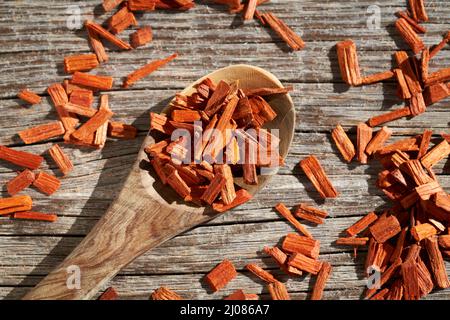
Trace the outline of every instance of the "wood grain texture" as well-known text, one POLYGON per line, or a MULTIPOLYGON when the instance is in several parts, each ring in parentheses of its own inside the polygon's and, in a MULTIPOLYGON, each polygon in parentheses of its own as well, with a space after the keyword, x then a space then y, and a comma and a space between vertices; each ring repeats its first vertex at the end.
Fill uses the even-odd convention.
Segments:
MULTIPOLYGON (((288 52, 282 42, 255 22, 243 25, 219 6, 207 1, 184 13, 153 12, 137 17, 140 26, 151 25, 154 31, 154 41, 145 47, 131 52, 118 52, 109 47, 110 61, 99 68, 95 73, 112 75, 118 85, 124 76, 146 62, 177 51, 181 57, 126 91, 117 87, 111 92, 110 103, 116 120, 136 125, 140 132, 138 139, 131 141, 109 141, 103 151, 63 147, 74 162, 74 171, 62 181, 61 189, 50 198, 28 189, 39 210, 57 213, 61 217, 54 225, 0 218, 0 298, 19 299, 63 260, 82 240, 104 213, 121 188, 134 162, 148 127, 148 112, 162 109, 178 90, 207 73, 230 64, 248 63, 265 68, 276 75, 285 85, 294 85, 292 96, 297 116, 293 143, 284 168, 251 202, 171 240, 144 255, 123 269, 107 286, 115 285, 123 298, 147 299, 153 289, 162 285, 170 287, 186 298, 221 298, 236 289, 244 288, 268 298, 265 286, 243 269, 246 263, 258 263, 271 270, 276 266, 260 252, 264 246, 276 244, 292 228, 271 209, 281 200, 289 207, 301 202, 309 202, 328 211, 331 215, 322 226, 308 228, 322 244, 321 258, 332 263, 334 271, 324 293, 325 299, 358 299, 364 288, 363 269, 364 251, 354 260, 349 249, 332 244, 342 231, 367 212, 387 206, 387 201, 374 186, 379 166, 372 162, 366 166, 344 163, 331 142, 329 131, 338 123, 351 131, 350 138, 355 140, 355 123, 402 105, 395 95, 395 84, 391 82, 358 88, 349 88, 340 80, 334 46, 337 41, 352 37, 357 46, 360 64, 365 75, 392 68, 392 54, 397 48, 408 49, 393 28, 394 11, 405 8, 405 0, 377 1, 381 11, 381 29, 367 29, 368 7, 375 3, 369 0, 329 1, 273 0, 261 8, 273 11, 301 34, 306 43, 305 50, 295 53, 288 52), (299 160, 312 152, 317 155, 341 194, 339 198, 322 202, 297 165, 299 160), (234 261, 241 274, 224 290, 212 295, 200 280, 222 257, 234 261)), ((94 18, 98 23, 109 17, 98 9, 99 0, 75 1, 2 1, 0 10, 0 143, 41 154, 53 144, 47 142, 23 147, 16 134, 20 129, 57 119, 45 92, 46 87, 65 78, 62 65, 64 55, 90 51, 84 31, 67 29, 68 5, 78 4, 83 19, 94 18), (44 96, 43 103, 29 108, 24 108, 15 96, 24 85, 44 96)), ((439 132, 448 130, 449 98, 429 108, 426 113, 412 119, 403 119, 389 124, 394 130, 392 141, 430 128, 434 130, 433 143, 439 142, 439 132)), ((425 25, 429 32, 423 36, 426 46, 438 43, 449 27, 450 8, 446 0, 428 0, 425 5, 431 21, 425 25)), ((307 277, 288 280, 287 287, 293 298, 307 299, 314 281, 307 277)), ((450 190, 449 162, 445 159, 435 167, 444 190, 450 190)), ((430 62, 430 70, 450 66, 450 45, 430 62)), ((0 186, 5 185, 17 168, 0 161, 0 186)), ((450 291, 441 289, 427 298, 448 299, 450 291)), ((56 167, 47 157, 44 168, 56 172, 56 167)), ((126 30, 121 37, 126 40, 131 30, 126 30)), ((6 190, 1 188, 1 197, 6 196, 6 190)))

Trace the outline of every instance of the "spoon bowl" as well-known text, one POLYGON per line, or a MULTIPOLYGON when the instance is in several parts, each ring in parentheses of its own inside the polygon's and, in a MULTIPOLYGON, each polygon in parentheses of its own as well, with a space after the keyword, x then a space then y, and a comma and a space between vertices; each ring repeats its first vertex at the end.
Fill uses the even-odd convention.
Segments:
MULTIPOLYGON (((183 201, 179 197, 171 188, 162 184, 154 175, 141 168, 148 158, 143 148, 155 142, 150 132, 144 141, 134 165, 118 196, 104 215, 84 239, 63 262, 26 295, 23 299, 90 299, 111 279, 124 267, 142 254, 181 233, 214 218, 220 214, 207 207, 197 207, 183 201), (69 284, 78 273, 81 287, 75 288, 69 284)), ((197 84, 207 77, 217 83, 221 80, 229 82, 239 79, 239 87, 245 89, 265 87, 274 88, 283 87, 280 81, 272 74, 260 68, 247 65, 234 65, 213 72, 198 80, 181 92, 186 95, 191 94, 197 84)), ((279 129, 280 146, 279 151, 281 157, 285 158, 293 137, 295 117, 293 102, 288 93, 271 97, 268 102, 277 114, 276 118, 264 127, 268 129, 279 129)), ((255 194, 268 183, 272 175, 260 175, 258 185, 250 186, 237 183, 248 190, 251 194, 255 194)))

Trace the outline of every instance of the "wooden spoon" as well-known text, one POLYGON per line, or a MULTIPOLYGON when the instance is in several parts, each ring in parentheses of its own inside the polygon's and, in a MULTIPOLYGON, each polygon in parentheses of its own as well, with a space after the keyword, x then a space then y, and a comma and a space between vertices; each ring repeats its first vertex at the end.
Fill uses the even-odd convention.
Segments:
MULTIPOLYGON (((24 299, 90 299, 125 266, 144 253, 177 235, 219 215, 209 208, 192 206, 181 201, 171 188, 164 185, 149 172, 141 168, 143 160, 148 159, 143 148, 154 142, 154 138, 149 134, 144 141, 136 162, 121 191, 117 198, 92 230, 63 262, 24 297, 24 299), (79 268, 81 288, 77 289, 67 285, 76 274, 72 273, 79 268)), ((260 68, 247 65, 234 65, 216 71, 195 82, 181 92, 188 95, 194 91, 194 85, 208 77, 217 83, 221 80, 229 81, 238 80, 241 88, 282 87, 280 81, 272 74, 260 68)), ((278 115, 266 128, 278 128, 280 135, 280 155, 285 158, 293 137, 295 117, 293 103, 288 94, 273 96, 269 103, 278 115)), ((255 186, 241 185, 254 194, 266 185, 271 176, 259 176, 259 184, 255 186)))

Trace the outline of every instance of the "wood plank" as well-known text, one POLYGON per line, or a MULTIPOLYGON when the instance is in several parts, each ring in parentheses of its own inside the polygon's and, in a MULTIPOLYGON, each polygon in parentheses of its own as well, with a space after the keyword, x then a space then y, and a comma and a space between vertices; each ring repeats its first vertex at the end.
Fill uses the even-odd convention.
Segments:
MULTIPOLYGON (((255 293, 267 293, 267 290, 261 281, 256 279, 246 271, 240 270, 240 272, 237 278, 232 281, 226 288, 216 293, 211 294, 202 281, 204 274, 164 275, 164 278, 153 275, 137 276, 129 276, 119 275, 109 284, 115 287, 125 295, 134 294, 148 294, 158 287, 163 285, 169 287, 178 292, 187 298, 204 299, 220 299, 223 295, 227 295, 238 289, 244 288, 250 292, 255 293)), ((365 279, 357 279, 362 273, 352 276, 354 266, 334 266, 335 273, 330 278, 328 283, 327 289, 338 290, 352 287, 358 289, 362 292, 365 284, 365 279), (348 275, 340 277, 339 274, 348 275)), ((310 277, 308 276, 295 279, 290 279, 277 271, 272 271, 274 275, 284 282, 290 291, 301 291, 305 292, 310 290, 310 277)), ((20 285, 30 286, 38 282, 40 277, 34 276, 29 278, 20 285)), ((215 265, 216 264, 211 264, 211 268, 215 265)), ((362 267, 361 263, 358 267, 362 267)))
MULTIPOLYGON (((393 30, 394 12, 399 8, 405 7, 405 2, 401 0, 377 3, 383 14, 380 29, 369 30, 360 26, 366 26, 367 8, 374 3, 370 1, 348 1, 344 3, 326 3, 314 1, 272 1, 261 8, 273 11, 282 18, 297 31, 301 31, 306 42, 341 39, 350 36, 371 41, 366 47, 377 50, 395 46, 395 42, 388 37, 393 34, 397 42, 399 38, 393 30), (292 14, 292 5, 301 11, 300 15, 292 14)), ((172 15, 168 20, 165 12, 152 12, 138 16, 139 25, 151 25, 155 31, 154 45, 166 44, 170 41, 176 39, 178 43, 189 45, 194 42, 202 41, 214 44, 225 43, 259 43, 272 41, 271 36, 254 22, 242 25, 221 6, 208 1, 207 5, 199 4, 187 13, 172 15), (240 31, 236 38, 236 29, 240 31), (194 26, 191 21, 196 21, 194 26), (184 32, 187 28, 190 32, 184 32)), ((9 41, 10 45, 1 47, 0 52, 20 52, 24 50, 68 50, 77 51, 88 48, 81 31, 74 35, 72 30, 67 28, 67 21, 72 13, 66 9, 74 3, 66 0, 48 6, 43 3, 6 3, 0 10, 2 16, 14 18, 15 23, 12 27, 9 19, 0 20, 0 28, 12 32, 1 35, 0 39, 9 41)), ((445 18, 450 12, 444 1, 434 1, 432 6, 426 7, 430 20, 427 27, 430 36, 437 37, 446 30, 440 30, 447 21, 445 18)), ((91 0, 78 4, 83 20, 96 18, 100 23, 113 13, 105 14, 99 9, 93 10, 98 4, 98 0, 91 0)), ((127 39, 130 32, 126 30, 122 38, 127 39)))
MULTIPOLYGON (((346 289, 330 290, 325 289, 323 296, 324 300, 350 300, 361 299, 362 289, 344 288, 346 289)), ((130 290, 125 281, 122 281, 119 289, 121 295, 120 299, 133 300, 148 300, 152 290, 147 288, 151 286, 144 285, 140 290, 130 290)), ((19 299, 24 296, 30 287, 25 286, 21 287, 0 287, 0 296, 5 297, 8 299, 19 299)), ((448 300, 448 295, 445 290, 440 291, 436 291, 423 298, 423 300, 448 300)), ((304 300, 309 298, 311 292, 291 291, 290 294, 291 298, 295 300, 304 300)), ((271 298, 266 292, 260 295, 262 300, 267 300, 271 298)), ((195 299, 195 295, 190 294, 186 290, 185 294, 187 298, 195 299)), ((257 289, 248 293, 254 293, 259 294, 261 290, 257 289)), ((220 299, 228 294, 223 293, 215 299, 220 299)), ((150 288, 155 289, 159 286, 155 285, 150 288)), ((233 290, 227 290, 227 293, 231 293, 233 290)), ((213 298, 208 296, 208 299, 213 298)), ((118 286, 119 282, 115 285, 118 286)))
MULTIPOLYGON (((279 219, 277 214, 273 210, 266 213, 266 219, 258 222, 242 221, 231 223, 221 224, 217 223, 200 226, 171 240, 162 246, 153 250, 150 255, 163 256, 166 249, 170 251, 172 256, 176 259, 176 254, 189 256, 192 250, 186 250, 186 254, 180 250, 188 244, 197 244, 201 253, 187 257, 184 262, 176 266, 176 272, 195 272, 193 261, 202 261, 207 262, 221 257, 214 258, 214 250, 220 248, 220 250, 235 255, 234 260, 241 256, 253 256, 266 245, 275 245, 287 232, 295 232, 285 220, 279 219), (247 242, 248 237, 254 239, 247 242), (236 251, 241 244, 242 248, 236 251), (213 235, 213 239, 208 238, 213 235)), ((61 255, 68 254, 71 249, 90 229, 95 221, 92 217, 81 217, 77 219, 64 216, 58 226, 63 230, 58 231, 56 227, 47 226, 47 232, 44 237, 39 235, 45 233, 32 233, 28 230, 24 231, 27 227, 32 230, 37 230, 37 223, 21 223, 13 225, 6 223, 2 231, 2 239, 5 243, 2 248, 6 254, 0 259, 2 266, 14 264, 9 257, 18 252, 26 260, 23 260, 24 265, 32 265, 37 256, 45 257, 63 238, 69 245, 58 249, 61 255), (28 254, 32 254, 33 258, 26 258, 28 254), (16 228, 14 233, 7 231, 16 228)), ((339 234, 359 218, 361 214, 356 213, 351 217, 335 217, 326 221, 326 225, 318 227, 309 226, 312 235, 322 242, 321 253, 338 253, 349 248, 335 245, 333 243, 339 234)), ((159 265, 168 261, 155 261, 156 266, 146 271, 153 273, 167 273, 170 268, 169 264, 161 269, 159 265)))
MULTIPOLYGON (((394 96, 395 84, 382 84, 358 88, 350 88, 347 92, 344 84, 332 84, 292 83, 286 82, 285 85, 294 85, 294 91, 291 95, 296 109, 296 130, 302 132, 316 132, 331 131, 339 122, 346 129, 353 127, 360 121, 367 121, 370 117, 404 106, 394 96)), ((114 120, 132 124, 142 131, 147 131, 149 127, 149 111, 158 112, 167 105, 178 90, 133 90, 131 91, 117 91, 109 93, 111 109, 115 112, 114 120)), ((0 144, 10 145, 20 143, 17 132, 35 125, 46 123, 57 119, 57 114, 46 97, 41 104, 28 108, 22 107, 19 99, 5 99, 0 105, 0 111, 3 115, 0 119, 0 144)), ((427 112, 411 119, 402 119, 389 123, 388 126, 394 128, 394 134, 419 134, 432 123, 435 134, 448 130, 448 121, 444 114, 448 111, 449 97, 429 107, 427 112)), ((99 103, 95 98, 94 107, 99 103)))
MULTIPOLYGON (((333 216, 363 214, 378 206, 386 204, 381 192, 375 188, 375 178, 381 167, 375 162, 369 166, 359 165, 355 163, 348 165, 342 162, 331 143, 330 138, 322 134, 296 133, 290 155, 287 159, 287 164, 266 188, 261 191, 254 200, 237 209, 243 214, 237 217, 237 221, 273 219, 270 210, 279 201, 283 201, 292 206, 300 202, 321 202, 317 193, 298 167, 298 161, 309 154, 317 154, 327 171, 331 173, 333 183, 343 194, 334 201, 326 201, 323 207, 333 216)), ((23 192, 31 195, 40 210, 71 217, 82 216, 97 218, 103 214, 116 194, 127 175, 136 156, 141 141, 110 141, 102 152, 98 151, 87 152, 82 149, 75 149, 63 147, 66 153, 74 160, 75 168, 72 174, 62 180, 62 187, 54 196, 48 197, 30 188, 23 192)), ((2 161, 0 168, 0 185, 4 185, 15 176, 16 167, 7 165, 2 161)), ((444 188, 450 187, 450 179, 448 175, 448 161, 442 161, 435 169, 444 188)), ((33 224, 37 229, 23 228, 32 233, 48 232, 54 228, 55 232, 64 233, 66 229, 59 227, 58 223, 50 226, 39 224, 33 224)), ((49 148, 51 143, 19 148, 40 154, 49 148)), ((56 171, 55 164, 44 163, 43 170, 56 171)), ((215 221, 233 222, 234 213, 215 221)), ((24 222, 6 220, 5 224, 20 225, 24 222)), ((4 188, 1 196, 7 196, 4 188)), ((9 232, 2 229, 0 233, 9 232)))
MULTIPOLYGON (((147 275, 148 286, 153 275, 160 275, 155 281, 154 286, 165 285, 174 286, 169 279, 178 277, 182 273, 191 283, 195 283, 214 266, 224 258, 228 258, 234 262, 238 270, 242 272, 246 263, 257 263, 269 269, 277 269, 272 261, 260 253, 263 245, 272 245, 279 241, 281 235, 292 231, 291 227, 283 222, 274 222, 259 224, 246 224, 231 226, 219 226, 197 228, 185 234, 175 238, 142 256, 121 271, 119 277, 112 281, 113 286, 120 276, 147 275)), ((19 237, 4 237, 5 245, 1 248, 4 253, 0 258, 0 262, 5 273, 0 282, 0 286, 25 285, 33 285, 63 259, 81 239, 81 237, 19 237), (19 266, 11 260, 11 256, 21 261, 19 266)), ((322 243, 320 259, 328 261, 335 267, 334 280, 330 281, 329 289, 354 288, 363 287, 365 283, 363 277, 364 250, 360 250, 357 260, 352 257, 352 253, 348 251, 336 251, 336 247, 332 243, 342 229, 335 231, 327 220, 327 228, 316 228, 312 230, 314 234, 322 243)), ((306 280, 301 282, 295 281, 297 289, 307 290, 310 282, 306 280)), ((203 298, 202 292, 196 292, 194 285, 194 290, 189 293, 203 298)), ((239 284, 245 288, 253 287, 246 284, 239 284)), ((332 219, 333 223, 345 219, 332 219)), ((450 264, 446 263, 447 269, 450 270, 450 264)), ((280 275, 278 269, 273 272, 280 275)), ((136 290, 130 282, 130 287, 136 290)), ((282 280, 287 276, 280 276, 282 280)))
MULTIPOLYGON (((190 83, 210 72, 222 67, 243 62, 264 68, 273 73, 283 82, 336 82, 341 83, 335 50, 331 48, 335 43, 324 44, 320 42, 313 44, 309 44, 306 49, 295 54, 287 54, 277 48, 277 44, 271 43, 253 44, 236 49, 236 45, 226 43, 215 46, 213 50, 210 43, 199 43, 194 47, 186 47, 173 43, 166 44, 162 47, 151 47, 129 52, 122 52, 111 54, 110 62, 100 66, 93 73, 103 75, 110 75, 114 77, 114 89, 119 89, 123 78, 131 72, 149 61, 163 58, 174 52, 179 52, 179 57, 172 62, 133 85, 133 89, 166 88, 183 88, 190 83), (200 59, 196 58, 200 50, 211 57, 200 59), (240 57, 247 57, 244 62, 240 57), (278 62, 273 65, 273 58, 278 62), (258 55, 254 54, 257 49, 258 55)), ((39 51, 32 54, 25 52, 1 54, 0 70, 6 70, 0 74, 0 97, 14 97, 23 86, 27 86, 41 95, 49 85, 69 77, 63 73, 62 65, 65 53, 39 51), (14 77, 9 73, 10 68, 14 68, 14 77)), ((360 52, 360 64, 365 75, 386 70, 393 67, 391 61, 395 49, 381 52, 360 52)), ((432 70, 448 66, 450 57, 442 54, 433 59, 430 68, 432 70)))
MULTIPOLYGON (((292 207, 300 202, 319 203, 326 210, 330 211, 330 214, 338 216, 363 214, 387 203, 381 192, 374 187, 376 177, 372 175, 363 175, 359 174, 351 175, 349 170, 349 174, 343 173, 339 175, 330 175, 332 182, 341 193, 340 197, 334 200, 321 201, 319 196, 310 183, 303 175, 281 175, 275 176, 269 186, 263 189, 253 200, 238 209, 244 215, 237 218, 241 220, 250 219, 256 219, 260 220, 277 218, 270 213, 271 208, 281 200, 292 207), (254 210, 247 217, 246 211, 254 210)), ((32 189, 28 189, 21 193, 30 195, 34 199, 37 209, 48 212, 54 212, 63 216, 82 216, 98 218, 104 213, 121 186, 129 169, 133 156, 128 157, 128 163, 123 165, 124 157, 119 157, 108 161, 107 168, 104 161, 92 162, 85 165, 82 174, 71 178, 62 179, 62 188, 51 197, 47 197, 32 189)), ((438 178, 444 188, 450 187, 450 176, 443 175, 438 178)), ((41 229, 44 234, 54 227, 44 224, 41 229)), ((230 222, 234 214, 224 215, 224 221, 230 222)), ((13 174, 4 175, 3 186, 8 178, 12 178, 13 174)), ((20 225, 25 222, 14 221, 14 225, 20 225)), ((2 217, 0 220, 7 225, 6 218, 2 217)), ((1 229, 0 234, 8 231, 1 229)), ((80 165, 74 170, 79 171, 80 165)), ((4 191, 1 196, 7 196, 4 191)), ((38 232, 39 228, 32 232, 38 232)))
MULTIPOLYGON (((296 132, 288 155, 286 159, 286 165, 280 168, 279 174, 286 175, 294 174, 299 175, 303 174, 298 165, 299 161, 308 155, 313 154, 318 156, 325 169, 332 168, 332 174, 337 176, 342 175, 355 175, 360 174, 377 175, 381 167, 377 160, 371 160, 368 165, 362 165, 354 161, 349 164, 343 162, 341 157, 338 153, 329 133, 305 132, 296 132)), ((74 172, 63 180, 68 180, 93 174, 98 176, 92 177, 85 177, 83 189, 87 190, 94 187, 103 167, 106 169, 120 165, 129 168, 133 164, 144 137, 145 133, 141 132, 137 139, 127 141, 115 140, 108 140, 106 147, 102 150, 75 147, 58 142, 74 163, 74 172)), ((44 170, 57 170, 57 168, 46 152, 52 146, 54 142, 40 144, 14 147, 15 149, 44 155, 46 161, 40 167, 44 170)), ((19 168, 0 159, 0 183, 5 183, 11 179, 19 168)), ((438 175, 449 174, 448 161, 445 159, 436 164, 433 168, 438 175)), ((389 143, 411 136, 396 135, 390 138, 389 143)), ((432 145, 443 140, 439 134, 435 134, 432 138, 432 145)), ((356 140, 355 135, 351 132, 350 139, 356 140)), ((421 134, 422 130, 414 130, 416 134, 421 134)), ((355 130, 352 125, 348 130, 355 130)), ((126 174, 120 176, 121 180, 126 174)))
MULTIPOLYGON (((293 231, 285 222, 274 222, 272 223, 252 223, 228 226, 213 226, 196 229, 175 238, 147 253, 122 270, 120 274, 126 275, 141 274, 184 274, 207 273, 211 268, 225 257, 235 262, 237 268, 244 269, 245 263, 256 263, 275 269, 276 265, 261 252, 265 245, 274 245, 282 239, 282 235, 293 231), (225 233, 216 239, 206 239, 205 234, 209 237, 218 231, 225 233), (194 248, 186 248, 195 244, 194 248), (273 233, 269 228, 274 228, 273 233), (216 254, 221 251, 221 255, 216 254)), ((42 276, 47 274, 63 260, 83 237, 62 237, 6 236, 2 239, 8 242, 1 251, 10 256, 1 257, 2 269, 6 272, 0 281, 0 285, 18 284, 21 278, 28 274, 42 276), (10 258, 20 259, 21 265, 14 262, 10 258)), ((353 266, 350 250, 342 251, 342 247, 335 247, 330 238, 337 235, 341 230, 335 230, 326 236, 318 237, 323 243, 321 253, 322 259, 329 260, 335 264, 353 266)), ((318 235, 319 230, 315 230, 318 235)))

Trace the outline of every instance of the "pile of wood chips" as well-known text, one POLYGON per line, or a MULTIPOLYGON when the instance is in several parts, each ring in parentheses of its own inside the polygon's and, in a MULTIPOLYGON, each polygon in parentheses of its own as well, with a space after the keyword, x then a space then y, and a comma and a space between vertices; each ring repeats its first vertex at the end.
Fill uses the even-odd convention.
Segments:
MULTIPOLYGON (((396 141, 390 144, 384 144, 391 135, 392 131, 386 127, 381 128, 372 139, 361 142, 360 135, 361 130, 358 130, 358 143, 356 149, 342 128, 339 127, 333 131, 333 137, 344 159, 350 162, 357 154, 364 154, 365 158, 372 156, 380 161, 384 169, 380 172, 376 183, 386 196, 394 202, 391 208, 385 210, 380 214, 371 212, 345 230, 348 237, 338 239, 335 243, 355 247, 368 246, 365 267, 369 276, 375 272, 381 272, 380 282, 367 290, 366 297, 373 299, 417 299, 429 293, 434 288, 448 288, 450 284, 446 271, 442 254, 449 256, 450 240, 447 229, 450 221, 450 197, 441 187, 432 167, 450 154, 450 145, 445 139, 430 149, 429 146, 432 130, 427 130, 421 135, 396 141)), ((360 124, 358 128, 369 129, 365 124, 360 124)))
POLYGON ((395 24, 397 30, 412 49, 414 55, 410 56, 404 51, 397 51, 394 56, 398 65, 396 69, 361 78, 357 58, 356 47, 352 41, 348 40, 338 43, 337 50, 342 77, 345 82, 353 86, 369 84, 395 77, 398 85, 397 95, 407 104, 403 108, 371 118, 365 123, 358 123, 356 147, 339 124, 333 131, 332 137, 344 160, 349 163, 355 158, 361 163, 367 163, 369 156, 379 160, 384 169, 380 172, 377 181, 377 186, 393 203, 392 207, 379 214, 371 212, 345 230, 348 237, 338 239, 335 243, 355 247, 368 246, 368 251, 365 264, 367 275, 372 276, 377 272, 381 275, 379 281, 368 285, 365 298, 376 299, 410 300, 422 298, 436 288, 449 288, 450 284, 442 256, 450 257, 450 237, 448 230, 450 219, 450 196, 442 189, 432 167, 450 154, 450 147, 447 135, 441 134, 443 139, 433 147, 429 146, 432 136, 432 130, 426 130, 420 135, 395 141, 390 144, 385 144, 392 134, 392 130, 385 126, 373 134, 373 127, 405 116, 415 116, 424 112, 428 106, 449 96, 450 67, 428 74, 428 62, 450 41, 450 32, 447 33, 442 41, 431 49, 426 48, 417 33, 425 33, 426 29, 418 23, 428 20, 423 0, 409 0, 409 11, 396 13, 399 18, 395 24), (415 55, 421 53, 421 60, 417 59, 415 55))
POLYGON ((251 195, 246 190, 235 185, 234 178, 242 176, 244 185, 258 185, 258 168, 263 167, 278 167, 284 160, 276 153, 271 152, 278 150, 279 138, 261 127, 272 120, 278 115, 263 97, 269 98, 274 95, 285 94, 293 88, 266 88, 240 89, 238 80, 230 84, 221 80, 217 85, 208 77, 196 85, 195 91, 189 96, 179 93, 171 103, 169 111, 165 114, 151 113, 150 130, 161 132, 165 136, 158 142, 145 147, 150 162, 162 183, 171 186, 183 200, 199 205, 210 205, 215 211, 223 212, 235 207, 251 199, 251 195), (179 138, 172 142, 171 137, 176 129, 184 130, 179 138), (247 129, 253 129, 253 136, 247 129))

